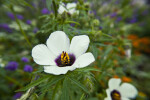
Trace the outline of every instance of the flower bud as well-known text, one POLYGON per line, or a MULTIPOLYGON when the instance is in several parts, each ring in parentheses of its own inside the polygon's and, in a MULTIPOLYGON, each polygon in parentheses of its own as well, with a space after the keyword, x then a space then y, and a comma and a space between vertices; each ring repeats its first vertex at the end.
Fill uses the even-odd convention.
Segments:
POLYGON ((98 26, 100 23, 98 19, 94 19, 93 21, 93 25, 96 26, 98 26))

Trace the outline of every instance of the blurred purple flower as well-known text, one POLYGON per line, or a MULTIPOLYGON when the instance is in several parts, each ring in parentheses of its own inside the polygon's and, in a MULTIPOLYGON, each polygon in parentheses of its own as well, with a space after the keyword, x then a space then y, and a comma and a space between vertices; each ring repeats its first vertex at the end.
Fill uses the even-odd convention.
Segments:
POLYGON ((37 33, 38 29, 39 30, 36 26, 33 30, 34 33, 37 33))
POLYGON ((41 11, 42 14, 49 14, 50 12, 47 8, 43 8, 41 11))
POLYGON ((27 62, 29 62, 29 59, 25 57, 22 57, 21 60, 26 63, 27 62))
POLYGON ((12 97, 15 99, 17 99, 21 97, 23 95, 21 94, 23 93, 19 92, 17 93, 12 97))
POLYGON ((101 31, 103 29, 101 25, 99 28, 101 31))
POLYGON ((119 4, 120 2, 120 0, 116 0, 115 3, 115 4, 119 4))
POLYGON ((25 18, 21 15, 16 15, 18 19, 23 20, 25 18))
POLYGON ((18 63, 14 61, 12 61, 8 63, 5 68, 6 70, 15 71, 18 67, 18 63))
POLYGON ((31 24, 31 20, 26 20, 26 23, 30 25, 31 24))
POLYGON ((71 23, 70 26, 74 27, 75 25, 75 23, 71 23))
POLYGON ((129 22, 129 23, 133 24, 131 23, 136 23, 137 22, 137 18, 135 17, 134 17, 130 19, 129 22))
POLYGON ((115 12, 113 13, 111 13, 110 16, 112 18, 117 16, 117 13, 115 12))
POLYGON ((12 31, 12 29, 7 25, 9 24, 4 23, 2 24, 0 24, 0 29, 2 29, 6 30, 6 31, 11 33, 12 31))
POLYGON ((13 20, 15 19, 14 14, 9 12, 8 11, 7 16, 13 20))
POLYGON ((90 14, 92 14, 96 15, 96 11, 94 9, 93 11, 89 11, 90 14))
POLYGON ((147 9, 143 11, 142 14, 143 15, 148 15, 149 11, 147 9))
POLYGON ((24 71, 27 72, 32 72, 33 70, 32 66, 28 65, 25 65, 24 67, 24 71))
POLYGON ((32 2, 31 5, 35 8, 37 8, 37 5, 36 4, 32 2))
POLYGON ((122 19, 122 17, 117 17, 116 22, 120 22, 122 19))

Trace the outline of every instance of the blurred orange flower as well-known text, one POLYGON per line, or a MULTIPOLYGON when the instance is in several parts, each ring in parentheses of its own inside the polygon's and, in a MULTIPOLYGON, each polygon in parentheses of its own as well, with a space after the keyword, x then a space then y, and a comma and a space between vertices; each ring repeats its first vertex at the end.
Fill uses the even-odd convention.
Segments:
POLYGON ((131 78, 124 76, 122 78, 123 83, 124 82, 131 82, 133 80, 131 78))

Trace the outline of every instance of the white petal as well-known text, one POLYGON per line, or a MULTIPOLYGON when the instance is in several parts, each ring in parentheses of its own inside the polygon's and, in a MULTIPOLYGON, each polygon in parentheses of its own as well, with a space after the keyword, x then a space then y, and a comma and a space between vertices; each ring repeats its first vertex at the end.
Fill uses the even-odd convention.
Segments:
POLYGON ((51 74, 58 75, 62 74, 66 74, 69 70, 71 71, 75 69, 75 67, 71 66, 62 67, 54 66, 44 66, 44 72, 51 74))
POLYGON ((108 98, 104 98, 104 100, 111 100, 111 99, 107 97, 108 98))
POLYGON ((53 53, 49 50, 47 46, 43 44, 38 44, 40 45, 36 45, 32 50, 32 55, 33 59, 37 64, 42 65, 56 65, 56 63, 54 61, 55 57, 53 53))
POLYGON ((78 57, 75 62, 72 66, 76 67, 77 68, 82 68, 87 66, 93 62, 95 61, 95 59, 92 53, 88 52, 90 53, 86 53, 78 57))
POLYGON ((72 41, 71 42, 70 49, 70 53, 71 53, 75 54, 76 58, 86 52, 88 48, 89 44, 90 41, 88 36, 86 35, 79 35, 81 36, 77 36, 73 37, 72 41))
POLYGON ((111 78, 108 83, 109 88, 111 91, 118 88, 121 82, 121 80, 116 78, 111 78))
POLYGON ((108 89, 106 89, 107 96, 108 100, 111 100, 111 96, 110 93, 112 92, 108 89))
POLYGON ((72 14, 76 12, 76 3, 68 3, 66 7, 68 10, 70 14, 72 14))
POLYGON ((62 31, 56 31, 52 33, 51 34, 48 39, 46 43, 47 43, 48 48, 57 56, 61 54, 62 52, 63 51, 68 52, 70 44, 70 41, 66 34, 62 31))
POLYGON ((138 93, 137 89, 132 85, 128 83, 124 83, 118 88, 120 89, 118 89, 123 97, 130 98, 134 98, 138 93))
POLYGON ((59 6, 58 13, 61 14, 65 11, 67 12, 66 8, 64 6, 66 5, 63 3, 60 5, 59 6))
POLYGON ((130 99, 122 97, 121 100, 130 100, 130 99))

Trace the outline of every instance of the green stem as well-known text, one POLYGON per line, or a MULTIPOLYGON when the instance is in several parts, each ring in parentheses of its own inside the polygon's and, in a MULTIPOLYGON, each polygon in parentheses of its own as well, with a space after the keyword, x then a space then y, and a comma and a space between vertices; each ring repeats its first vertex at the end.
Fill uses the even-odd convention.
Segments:
POLYGON ((104 33, 102 33, 102 35, 110 38, 114 38, 113 37, 104 33))
POLYGON ((55 1, 54 0, 52 1, 53 5, 55 14, 55 19, 57 16, 57 9, 55 1))
POLYGON ((84 93, 83 93, 80 99, 81 100, 83 100, 85 95, 84 93))
POLYGON ((19 28, 25 39, 30 47, 32 47, 30 42, 26 34, 22 28, 20 23, 16 16, 16 14, 12 7, 10 8, 12 12, 13 12, 15 16, 16 22, 18 24, 19 28))

